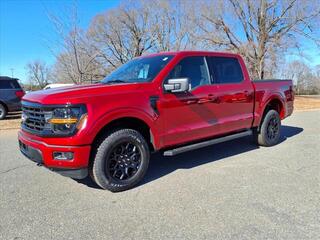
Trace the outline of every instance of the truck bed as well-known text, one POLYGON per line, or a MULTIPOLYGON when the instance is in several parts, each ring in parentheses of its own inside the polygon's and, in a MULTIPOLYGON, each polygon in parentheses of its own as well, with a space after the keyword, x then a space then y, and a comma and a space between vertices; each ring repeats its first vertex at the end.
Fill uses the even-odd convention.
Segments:
POLYGON ((262 103, 269 102, 268 99, 277 94, 278 98, 277 99, 282 102, 283 108, 280 115, 281 119, 283 119, 288 116, 292 114, 293 110, 294 93, 293 92, 293 84, 292 80, 286 79, 287 80, 277 79, 266 79, 262 80, 254 80, 252 81, 255 91, 255 106, 254 104, 255 121, 253 125, 257 125, 260 121, 260 120, 264 112, 259 112, 263 109, 262 103))

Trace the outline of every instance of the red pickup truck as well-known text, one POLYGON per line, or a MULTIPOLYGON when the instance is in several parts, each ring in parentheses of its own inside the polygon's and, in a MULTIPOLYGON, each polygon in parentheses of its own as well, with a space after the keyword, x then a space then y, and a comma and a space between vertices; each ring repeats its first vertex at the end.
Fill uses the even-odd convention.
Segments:
POLYGON ((293 113, 294 94, 291 80, 267 80, 251 81, 243 60, 239 55, 226 53, 194 51, 184 51, 153 54, 136 58, 123 65, 106 77, 100 84, 73 86, 29 93, 23 97, 22 105, 23 111, 21 128, 18 138, 21 152, 31 160, 63 175, 78 179, 85 178, 89 174, 100 187, 116 192, 130 189, 141 180, 147 171, 151 152, 160 151, 166 156, 170 156, 213 144, 246 136, 253 135, 259 145, 268 146, 274 145, 279 141, 281 120, 293 113))

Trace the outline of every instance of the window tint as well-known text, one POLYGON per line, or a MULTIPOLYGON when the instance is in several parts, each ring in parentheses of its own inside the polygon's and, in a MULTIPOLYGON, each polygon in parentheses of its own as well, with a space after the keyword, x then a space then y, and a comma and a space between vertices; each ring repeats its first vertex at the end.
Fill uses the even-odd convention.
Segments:
POLYGON ((168 79, 183 78, 189 78, 189 81, 192 89, 198 86, 210 84, 209 77, 207 70, 206 64, 204 60, 204 57, 188 57, 183 59, 174 67, 174 68, 167 77, 166 82, 168 79))
POLYGON ((236 58, 216 57, 209 57, 210 68, 213 73, 212 72, 214 83, 218 84, 229 83, 235 83, 240 82, 243 80, 243 76, 241 68, 239 63, 237 59, 236 58))
POLYGON ((15 80, 0 80, 0 89, 20 89, 20 87, 17 81, 15 80))

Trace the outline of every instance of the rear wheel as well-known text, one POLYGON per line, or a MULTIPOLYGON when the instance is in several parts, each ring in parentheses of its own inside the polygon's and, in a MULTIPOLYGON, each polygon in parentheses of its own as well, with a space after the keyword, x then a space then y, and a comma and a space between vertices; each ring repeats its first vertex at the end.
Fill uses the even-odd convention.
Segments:
POLYGON ((4 119, 6 117, 7 113, 7 111, 4 105, 0 103, 0 120, 4 119))
POLYGON ((260 145, 269 147, 274 145, 278 143, 280 138, 280 134, 281 122, 280 117, 278 112, 274 110, 269 110, 265 116, 262 123, 260 128, 260 132, 256 133, 256 135, 257 143, 260 145))
POLYGON ((107 189, 113 192, 123 191, 131 188, 141 181, 145 174, 148 168, 150 155, 149 152, 148 145, 142 135, 137 131, 130 129, 122 129, 113 132, 105 138, 98 148, 92 167, 92 175, 93 179, 98 185, 104 189, 107 189))

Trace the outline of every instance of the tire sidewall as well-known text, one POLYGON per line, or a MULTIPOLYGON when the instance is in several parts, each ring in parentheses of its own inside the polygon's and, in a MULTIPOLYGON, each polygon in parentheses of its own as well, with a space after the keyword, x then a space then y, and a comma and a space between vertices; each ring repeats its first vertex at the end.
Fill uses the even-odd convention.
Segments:
POLYGON ((98 149, 94 164, 93 165, 93 172, 95 180, 102 188, 111 190, 112 191, 122 191, 130 188, 138 183, 144 176, 148 167, 149 163, 149 150, 147 144, 141 135, 137 132, 133 130, 129 130, 127 131, 123 130, 119 130, 109 136, 103 141, 98 149), (136 174, 131 178, 127 180, 120 181, 115 179, 110 176, 109 172, 106 172, 106 165, 109 164, 110 159, 108 157, 113 149, 113 146, 125 141, 130 141, 134 143, 139 148, 141 156, 141 164, 136 174))
POLYGON ((0 120, 1 120, 5 118, 7 113, 6 109, 4 105, 0 103, 0 108, 2 111, 1 110, 2 114, 0 112, 0 120))
POLYGON ((268 146, 272 146, 278 143, 280 138, 281 124, 281 122, 280 117, 278 112, 274 110, 270 110, 266 115, 261 126, 261 136, 263 139, 264 144, 262 145, 268 146), (277 122, 278 122, 279 128, 279 129, 278 133, 274 139, 269 139, 268 136, 268 125, 271 119, 275 117, 277 122))

